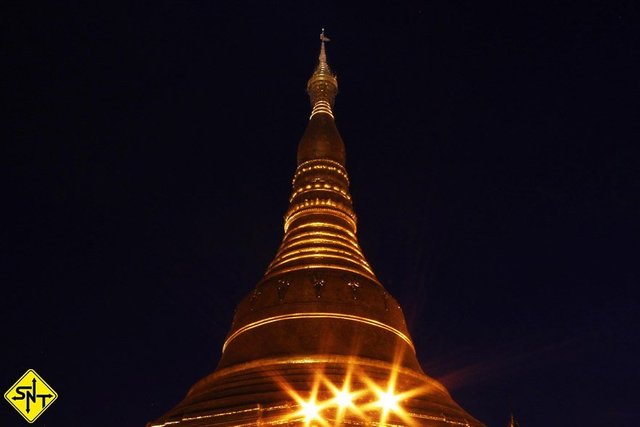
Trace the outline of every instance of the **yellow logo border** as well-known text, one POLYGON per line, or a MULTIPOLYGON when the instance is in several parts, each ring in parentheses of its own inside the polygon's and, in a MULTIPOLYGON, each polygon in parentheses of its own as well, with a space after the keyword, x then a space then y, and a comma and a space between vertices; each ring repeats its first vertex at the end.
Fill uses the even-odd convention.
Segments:
POLYGON ((30 424, 35 422, 48 408, 58 397, 58 393, 33 369, 29 369, 4 393, 5 401, 6 399, 22 417, 30 424), (30 372, 45 385, 53 395, 53 397, 40 411, 33 420, 29 420, 16 405, 12 401, 9 395, 14 389, 30 372))

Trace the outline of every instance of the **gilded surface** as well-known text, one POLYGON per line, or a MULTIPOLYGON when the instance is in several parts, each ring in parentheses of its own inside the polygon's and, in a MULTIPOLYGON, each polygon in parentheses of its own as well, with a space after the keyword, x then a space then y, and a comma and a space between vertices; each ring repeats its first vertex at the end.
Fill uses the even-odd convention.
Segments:
POLYGON ((150 426, 236 426, 281 425, 331 426, 342 425, 396 426, 483 426, 454 402, 442 385, 424 374, 417 359, 402 311, 396 300, 383 288, 366 259, 357 239, 357 221, 350 193, 344 145, 334 121, 333 106, 338 89, 337 80, 327 64, 324 42, 328 40, 323 34, 318 64, 306 87, 313 111, 298 147, 297 158, 298 164, 292 183, 292 190, 284 220, 284 236, 277 253, 253 291, 239 303, 217 370, 196 383, 182 402, 150 426))

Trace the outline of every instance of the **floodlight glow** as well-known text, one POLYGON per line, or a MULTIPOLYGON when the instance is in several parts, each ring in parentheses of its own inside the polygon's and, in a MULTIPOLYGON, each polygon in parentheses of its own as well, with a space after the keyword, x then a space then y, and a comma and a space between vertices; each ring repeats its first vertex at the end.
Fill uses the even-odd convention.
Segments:
POLYGON ((338 404, 340 408, 343 408, 348 407, 352 405, 352 395, 348 391, 344 390, 337 392, 335 399, 336 403, 338 404))
POLYGON ((320 408, 312 401, 308 402, 304 402, 300 405, 303 407, 301 411, 305 418, 305 422, 308 423, 314 420, 319 418, 319 412, 320 408))
POLYGON ((385 412, 394 411, 398 411, 399 409, 398 403, 399 399, 399 396, 393 394, 390 390, 389 392, 383 392, 379 393, 379 399, 377 403, 385 412))

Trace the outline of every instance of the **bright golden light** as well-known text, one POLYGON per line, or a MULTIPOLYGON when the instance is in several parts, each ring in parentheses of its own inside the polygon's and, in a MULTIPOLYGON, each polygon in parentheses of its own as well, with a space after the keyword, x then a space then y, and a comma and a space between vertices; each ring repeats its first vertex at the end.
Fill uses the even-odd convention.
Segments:
POLYGON ((345 408, 351 406, 353 397, 352 396, 349 392, 345 390, 340 390, 336 395, 335 400, 337 404, 338 404, 340 408, 345 408))
POLYGON ((318 394, 320 383, 322 377, 320 372, 316 372, 313 385, 307 400, 304 398, 295 390, 282 378, 277 378, 276 380, 284 390, 288 392, 291 397, 295 399, 300 409, 287 415, 283 420, 288 422, 303 421, 305 426, 314 426, 319 425, 323 427, 329 427, 329 424, 322 417, 320 413, 327 405, 318 401, 318 394))
POLYGON ((379 393, 379 399, 377 405, 381 407, 385 412, 393 411, 397 411, 400 409, 398 403, 400 396, 395 395, 390 391, 379 393))
POLYGON ((419 425, 410 411, 410 399, 428 392, 430 386, 420 386, 407 389, 399 387, 398 378, 402 369, 399 363, 394 363, 386 380, 374 379, 368 376, 363 369, 359 369, 357 360, 347 363, 348 368, 343 378, 332 378, 320 368, 313 374, 314 380, 311 388, 301 394, 283 379, 276 380, 282 387, 297 403, 297 410, 283 417, 283 421, 300 423, 307 427, 315 426, 322 427, 357 424, 366 425, 401 425, 412 427, 419 425))
POLYGON ((376 382, 365 376, 363 378, 369 389, 376 395, 378 399, 370 404, 367 409, 377 411, 379 416, 378 421, 380 425, 386 425, 388 420, 391 415, 401 419, 404 425, 411 427, 417 425, 404 408, 399 404, 412 396, 419 394, 418 389, 400 391, 396 388, 400 367, 399 361, 401 360, 403 349, 399 349, 396 354, 394 364, 386 384, 382 387, 376 382))
POLYGON ((302 408, 301 412, 305 419, 305 422, 308 423, 319 418, 319 414, 320 408, 316 405, 314 401, 310 401, 308 402, 302 402, 301 404, 302 408))

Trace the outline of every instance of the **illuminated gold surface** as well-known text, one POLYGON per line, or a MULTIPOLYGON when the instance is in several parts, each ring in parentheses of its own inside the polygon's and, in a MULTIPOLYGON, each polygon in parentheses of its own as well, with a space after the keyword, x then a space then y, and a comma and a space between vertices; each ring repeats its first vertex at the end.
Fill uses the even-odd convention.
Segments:
POLYGON ((358 260, 355 260, 344 256, 329 254, 325 252, 323 253, 316 253, 293 256, 283 260, 279 260, 275 267, 280 267, 293 262, 303 260, 307 260, 311 261, 307 265, 307 269, 311 268, 315 265, 328 266, 332 266, 335 264, 313 264, 314 261, 319 259, 324 260, 328 259, 339 260, 353 265, 354 270, 359 272, 358 268, 361 268, 370 273, 373 274, 368 265, 358 260))
POLYGON ((192 387, 183 401, 149 427, 179 426, 183 427, 226 426, 375 426, 484 427, 458 406, 441 383, 423 374, 399 304, 382 286, 367 261, 357 239, 357 221, 350 194, 344 145, 334 122, 333 106, 338 89, 337 80, 328 65, 324 43, 328 40, 323 33, 318 64, 307 84, 312 111, 297 151, 298 166, 293 177, 291 194, 284 221, 284 235, 277 253, 253 291, 238 304, 230 332, 222 347, 222 355, 217 369, 192 387))
POLYGON ((335 161, 327 159, 316 159, 312 160, 306 161, 299 165, 294 175, 293 181, 292 185, 295 185, 295 182, 298 177, 303 174, 312 171, 327 171, 336 173, 346 180, 346 184, 349 185, 349 179, 343 165, 335 161))
POLYGON ((356 241, 353 240, 339 234, 318 230, 313 230, 315 231, 299 233, 289 238, 289 246, 295 246, 300 241, 307 241, 316 240, 323 243, 330 242, 334 244, 340 244, 340 243, 351 246, 354 250, 361 251, 356 241))
MULTIPOLYGON (((312 247, 293 250, 286 253, 279 258, 282 262, 286 262, 287 259, 297 259, 296 256, 310 256, 308 255, 323 257, 331 257, 331 256, 347 260, 351 262, 356 262, 359 264, 363 264, 364 259, 360 256, 354 257, 352 251, 348 251, 337 249, 328 246, 316 245, 310 246, 312 247), (344 255, 342 258, 337 254, 344 255)), ((311 243, 318 243, 316 240, 311 243)))
POLYGON ((290 248, 294 248, 298 246, 306 246, 308 245, 321 247, 323 245, 330 244, 336 246, 341 246, 362 256, 361 251, 359 247, 353 245, 353 242, 347 241, 337 238, 330 239, 322 238, 299 238, 291 241, 288 246, 290 248))
POLYGON ((277 272, 269 273, 262 278, 267 279, 288 273, 302 271, 307 271, 317 269, 326 269, 342 271, 361 275, 376 283, 380 284, 377 278, 373 275, 367 272, 363 273, 361 268, 353 268, 343 265, 327 263, 309 263, 304 265, 285 268, 280 268, 277 272))
POLYGON ((424 399, 443 404, 450 398, 445 388, 435 380, 413 371, 400 368, 391 363, 352 357, 336 357, 328 355, 318 355, 318 357, 266 359, 258 363, 252 362, 216 372, 200 381, 191 389, 185 402, 177 406, 173 416, 152 424, 156 427, 178 424, 201 426, 274 425, 317 425, 436 426, 482 426, 451 401, 449 405, 432 407, 429 412, 419 411, 424 399), (261 390, 267 389, 278 390, 274 400, 256 404, 254 394, 243 405, 242 395, 236 394, 246 381, 254 381, 261 390), (236 406, 215 406, 220 400, 209 401, 227 388, 236 406), (340 394, 349 395, 348 399, 341 399, 340 394))
POLYGON ((333 118, 333 113, 331 108, 331 104, 327 101, 323 100, 318 100, 320 101, 316 101, 313 107, 312 112, 309 118, 311 119, 315 114, 324 113, 328 114, 329 115, 333 118))
POLYGON ((331 365, 336 365, 348 367, 351 369, 355 366, 373 370, 388 371, 395 370, 397 374, 412 378, 417 381, 425 381, 428 386, 439 390, 439 392, 448 393, 445 387, 436 380, 414 370, 395 365, 392 361, 386 361, 370 359, 357 356, 349 356, 330 354, 315 354, 302 356, 294 355, 283 357, 277 357, 261 359, 252 361, 217 370, 201 380, 192 387, 189 393, 190 394, 198 389, 205 388, 207 384, 231 376, 244 372, 250 372, 257 369, 268 367, 276 372, 282 367, 289 365, 295 366, 314 365, 324 366, 331 365))
POLYGON ((311 228, 313 230, 310 232, 321 232, 323 228, 329 228, 341 231, 357 241, 355 233, 347 228, 338 224, 316 221, 311 221, 296 225, 295 229, 287 230, 287 234, 285 234, 284 240, 285 240, 296 231, 307 228, 311 228))
POLYGON ((308 185, 302 188, 295 190, 292 194, 290 198, 290 203, 297 196, 315 192, 322 191, 332 193, 338 193, 337 195, 345 198, 350 201, 351 197, 346 191, 341 188, 337 186, 330 186, 326 184, 315 184, 313 185, 308 185))
MULTIPOLYGON (((336 161, 325 159, 303 161, 298 167, 293 182, 293 189, 290 199, 290 206, 285 217, 285 235, 281 246, 266 273, 265 277, 269 277, 288 268, 285 264, 307 258, 311 260, 339 260, 353 264, 352 268, 364 275, 376 278, 365 258, 356 238, 357 227, 356 216, 351 206, 351 197, 348 191, 348 178, 343 166, 336 161), (305 240, 299 237, 312 235, 322 232, 323 239, 305 240), (318 192, 325 192, 324 198, 317 197, 318 192), (340 233, 331 233, 326 229, 334 229, 340 233), (336 250, 336 246, 343 250, 336 250)), ((317 268, 312 266, 331 267, 334 263, 312 261, 304 268, 317 268)))
POLYGON ((307 319, 320 319, 324 318, 345 320, 363 323, 367 325, 383 329, 396 335, 403 340, 415 351, 413 344, 410 338, 400 331, 376 320, 358 316, 340 313, 321 313, 315 312, 313 313, 299 313, 275 316, 251 323, 241 328, 227 338, 223 346, 223 353, 231 341, 246 331, 271 323, 290 320, 307 319))
POLYGON ((356 223, 353 217, 344 213, 343 211, 336 209, 317 207, 313 207, 313 203, 309 203, 309 207, 300 210, 288 216, 285 221, 285 232, 288 231, 292 223, 298 219, 303 216, 316 215, 328 215, 337 217, 339 219, 344 221, 350 225, 354 234, 356 231, 356 223))

